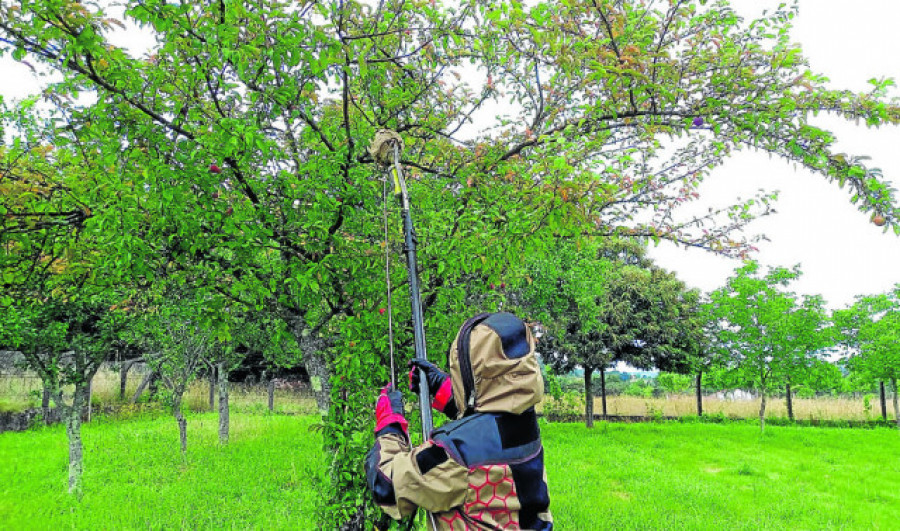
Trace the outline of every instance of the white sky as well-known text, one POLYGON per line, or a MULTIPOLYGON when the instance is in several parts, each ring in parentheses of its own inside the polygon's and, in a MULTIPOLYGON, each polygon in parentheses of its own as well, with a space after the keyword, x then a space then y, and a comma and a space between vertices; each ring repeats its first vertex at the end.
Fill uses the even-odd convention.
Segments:
MULTIPOLYGON (((801 294, 823 294, 830 308, 839 308, 851 303, 856 295, 884 292, 900 281, 900 239, 869 222, 869 215, 860 212, 849 201, 849 194, 823 178, 762 154, 746 152, 730 159, 704 182, 700 191, 702 199, 717 203, 738 197, 748 198, 759 188, 781 191, 776 207, 778 213, 750 223, 748 232, 766 234, 771 241, 759 243, 760 252, 754 255, 762 264, 788 266, 800 264, 805 275, 793 286, 801 294)), ((867 79, 890 76, 900 83, 900 3, 896 0, 801 0, 792 35, 802 46, 812 70, 830 77, 832 87, 868 93, 867 79)), ((895 188, 900 188, 900 127, 873 130, 831 117, 824 117, 818 122, 838 135, 838 151, 873 157, 868 165, 881 168, 895 188)), ((689 285, 707 291, 717 289, 740 263, 697 250, 685 250, 662 244, 649 253, 662 266, 675 271, 689 285)), ((733 4, 743 16, 758 15, 762 9, 776 7, 779 0, 734 0, 733 4)))
MULTIPOLYGON (((847 192, 815 175, 764 155, 749 152, 734 156, 704 183, 701 192, 704 201, 718 205, 738 197, 749 197, 760 188, 782 191, 776 209, 779 213, 753 222, 748 229, 752 233, 765 233, 771 241, 760 243, 757 257, 763 264, 790 266, 800 263, 805 275, 794 287, 803 294, 822 294, 832 308, 846 306, 856 295, 883 292, 900 282, 900 238, 871 224, 868 217, 849 203, 847 192)), ((800 0, 801 10, 792 34, 795 41, 800 42, 813 70, 829 77, 833 87, 863 92, 869 90, 867 80, 873 77, 891 77, 900 82, 900 33, 896 26, 900 18, 900 0, 800 0)), ((886 178, 900 188, 900 128, 872 130, 823 116, 820 123, 837 133, 839 150, 872 157, 871 165, 882 169, 886 178)), ((682 250, 667 243, 650 251, 659 264, 678 273, 690 286, 709 291, 721 286, 739 263, 696 250, 682 250)), ((0 59, 0 73, 6 82, 0 84, 0 95, 17 98, 39 91, 43 84, 28 68, 7 56, 0 59)), ((780 0, 733 0, 732 4, 746 17, 757 16, 762 9, 776 7, 780 0)), ((144 42, 133 43, 138 50, 150 43, 144 42)))

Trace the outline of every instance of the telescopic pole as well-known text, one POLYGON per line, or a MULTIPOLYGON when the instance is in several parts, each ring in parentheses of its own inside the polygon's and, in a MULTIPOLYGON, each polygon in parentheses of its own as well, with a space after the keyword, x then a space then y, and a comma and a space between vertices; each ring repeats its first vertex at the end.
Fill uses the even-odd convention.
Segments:
MULTIPOLYGON (((401 201, 402 209, 401 213, 404 233, 404 251, 407 261, 412 318, 414 334, 414 345, 416 358, 427 359, 426 343, 424 333, 424 323, 419 286, 416 249, 417 245, 417 238, 410 214, 409 198, 405 182, 399 162, 399 148, 396 142, 392 142, 393 160, 394 193, 401 201)), ((419 389, 419 403, 422 422, 423 440, 427 440, 430 436, 433 426, 433 422, 430 406, 430 396, 425 374, 420 368, 419 389)))
MULTIPOLYGON (((427 360, 427 355, 424 331, 424 323, 419 286, 416 251, 417 239, 410 213, 409 197, 402 171, 400 164, 399 142, 393 141, 391 145, 393 157, 394 194, 401 200, 401 211, 404 234, 404 250, 407 260, 408 275, 414 338, 415 357, 427 360)), ((430 396, 425 373, 420 368, 419 389, 419 403, 422 425, 423 441, 428 441, 433 427, 433 421, 431 413, 430 396)), ((432 530, 437 529, 433 513, 426 510, 427 519, 432 530)))

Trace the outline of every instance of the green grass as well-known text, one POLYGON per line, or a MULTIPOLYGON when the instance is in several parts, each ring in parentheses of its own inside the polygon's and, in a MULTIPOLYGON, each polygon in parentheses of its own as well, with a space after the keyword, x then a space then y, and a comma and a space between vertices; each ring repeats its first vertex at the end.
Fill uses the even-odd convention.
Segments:
POLYGON ((0 434, 0 529, 37 529, 60 528, 95 529, 224 528, 279 528, 312 529, 317 505, 316 484, 323 479, 321 440, 318 434, 309 430, 314 421, 309 417, 274 415, 232 415, 231 444, 224 447, 217 445, 217 416, 210 414, 189 416, 187 460, 181 458, 175 421, 167 417, 119 422, 103 421, 84 425, 84 496, 79 503, 66 494, 67 468, 67 444, 64 430, 60 425, 28 432, 0 434))
POLYGON ((553 514, 561 529, 896 529, 900 518, 900 434, 890 429, 861 430, 784 427, 769 427, 763 435, 751 424, 600 424, 589 430, 578 424, 557 424, 543 427, 553 514))
MULTIPOLYGON (((752 424, 598 424, 591 431, 578 424, 543 424, 552 512, 560 530, 632 529, 895 529, 900 517, 900 433, 882 428, 872 430, 769 427, 763 435, 752 424)), ((216 443, 216 417, 208 413, 189 416, 189 452, 185 462, 178 453, 176 423, 169 417, 93 422, 85 426, 85 496, 79 503, 65 494, 67 452, 62 426, 0 435, 0 529, 71 528, 83 529, 266 528, 314 529, 319 490, 327 461, 323 456, 319 434, 310 430, 314 418, 249 412, 232 415, 232 443, 223 448, 216 443)))

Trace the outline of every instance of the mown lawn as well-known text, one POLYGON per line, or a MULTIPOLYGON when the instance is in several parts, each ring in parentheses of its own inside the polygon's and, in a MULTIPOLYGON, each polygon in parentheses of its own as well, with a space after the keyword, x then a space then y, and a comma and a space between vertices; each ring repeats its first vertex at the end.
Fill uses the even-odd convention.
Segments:
POLYGON ((768 427, 763 435, 751 424, 600 424, 589 430, 579 424, 556 424, 544 428, 552 508, 560 529, 897 529, 900 524, 900 433, 883 427, 875 430, 797 427, 768 427))
MULTIPOLYGON (((558 529, 896 529, 900 516, 900 434, 890 429, 867 430, 771 427, 763 435, 751 424, 599 424, 592 431, 579 424, 543 424, 552 507, 558 529)), ((216 416, 204 414, 189 417, 189 455, 185 462, 178 452, 175 424, 170 418, 95 422, 85 426, 85 497, 78 503, 65 494, 67 449, 62 427, 0 435, 0 529, 67 528, 89 529, 156 528, 265 528, 316 529, 317 494, 326 463, 312 417, 238 413, 232 416, 232 443, 226 447, 216 445, 216 416)))
POLYGON ((67 441, 61 425, 29 432, 0 434, 0 529, 76 529, 271 528, 315 529, 317 481, 322 481, 322 449, 319 435, 309 429, 314 423, 313 417, 232 414, 231 443, 226 447, 217 445, 217 417, 213 413, 188 416, 188 459, 181 458, 175 421, 168 417, 146 420, 93 422, 84 426, 85 459, 84 496, 79 504, 66 494, 67 468, 67 441))

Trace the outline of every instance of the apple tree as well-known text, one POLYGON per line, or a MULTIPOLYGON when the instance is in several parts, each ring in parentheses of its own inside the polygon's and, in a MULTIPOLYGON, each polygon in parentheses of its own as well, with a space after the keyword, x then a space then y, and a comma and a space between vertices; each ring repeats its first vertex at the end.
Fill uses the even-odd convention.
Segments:
POLYGON ((108 298, 103 296, 84 297, 65 299, 54 296, 42 300, 4 306, 0 311, 1 329, 0 342, 21 352, 30 368, 39 375, 55 406, 61 410, 69 443, 68 489, 70 493, 80 497, 82 491, 83 449, 81 431, 82 416, 90 398, 90 382, 119 340, 121 335, 125 318, 121 312, 109 310, 108 298))
POLYGON ((182 292, 171 286, 156 297, 140 305, 139 316, 133 321, 131 342, 140 346, 145 353, 144 357, 151 370, 156 371, 168 392, 171 410, 178 426, 181 452, 184 457, 187 451, 187 422, 183 414, 183 397, 189 386, 197 377, 200 370, 218 347, 216 339, 210 329, 202 323, 203 310, 197 308, 205 304, 203 294, 182 292))
POLYGON ((64 418, 69 445, 69 493, 81 494, 83 462, 81 427, 83 408, 89 405, 91 381, 103 362, 121 345, 123 328, 130 316, 121 306, 125 297, 122 287, 110 281, 117 256, 109 251, 109 232, 97 227, 92 208, 108 200, 110 173, 101 160, 91 156, 90 149, 79 135, 73 135, 68 146, 56 146, 47 131, 53 131, 63 116, 51 113, 45 122, 30 110, 36 102, 30 99, 17 106, 5 108, 0 116, 9 144, 0 147, 0 305, 2 341, 8 347, 21 351, 29 368, 40 377, 45 391, 64 418))

